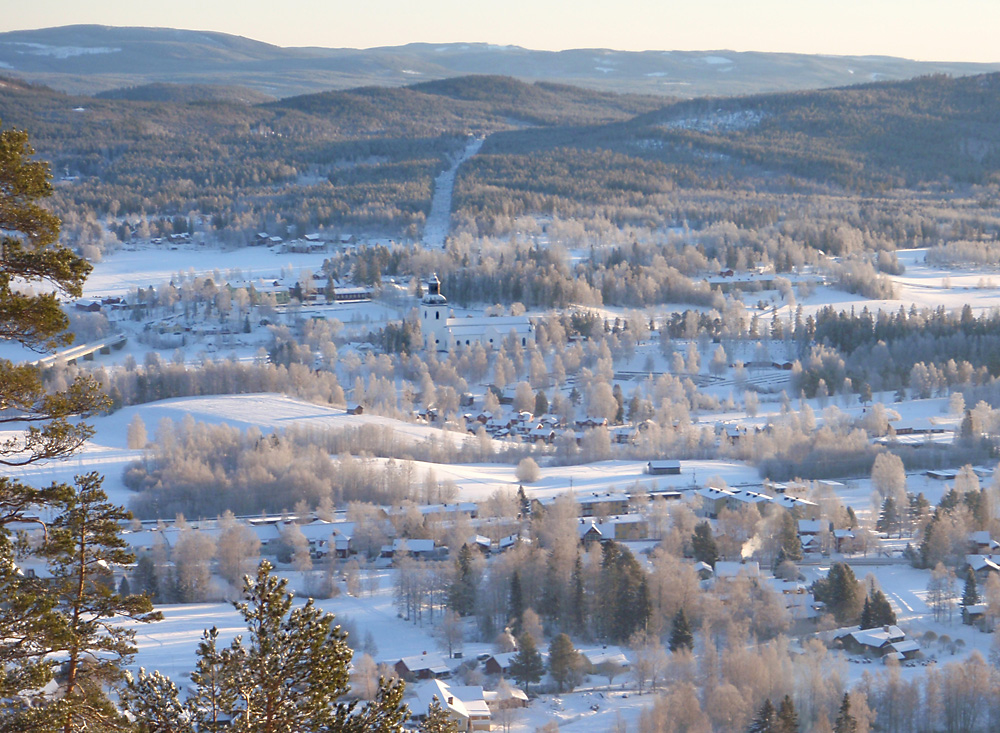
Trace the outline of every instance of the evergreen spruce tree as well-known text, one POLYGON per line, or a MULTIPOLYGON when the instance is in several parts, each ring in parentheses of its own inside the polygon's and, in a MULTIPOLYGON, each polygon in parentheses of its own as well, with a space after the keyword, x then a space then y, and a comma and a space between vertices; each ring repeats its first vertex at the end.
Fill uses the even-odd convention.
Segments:
POLYGON ((973 426, 973 421, 970 409, 966 409, 960 427, 960 436, 963 440, 968 441, 972 439, 974 433, 973 426))
POLYGON ((533 638, 528 634, 523 634, 518 639, 518 652, 511 660, 509 667, 510 676, 523 686, 526 693, 528 692, 530 683, 538 683, 544 674, 545 668, 543 659, 536 647, 533 638))
POLYGON ((428 708, 427 715, 421 723, 419 727, 420 733, 459 733, 460 729, 458 723, 448 710, 442 707, 441 703, 435 695, 431 703, 428 708))
POLYGON ((636 632, 645 628, 652 610, 644 571, 628 548, 616 542, 607 542, 601 545, 602 553, 600 584, 600 595, 604 600, 597 609, 596 620, 599 634, 611 641, 619 642, 628 639, 636 632))
POLYGON ((857 729, 857 722, 850 711, 850 701, 849 694, 845 692, 834 725, 834 733, 856 733, 857 729))
POLYGON ((550 623, 556 623, 560 618, 561 605, 560 600, 560 585, 554 556, 550 555, 546 570, 545 584, 542 590, 542 596, 539 609, 542 616, 550 623))
POLYGON ((135 587, 135 592, 147 595, 151 600, 158 601, 158 581, 154 562, 149 555, 143 555, 138 558, 135 570, 133 573, 132 583, 135 587))
POLYGON ((931 564, 930 551, 932 544, 932 539, 939 516, 936 512, 932 516, 932 520, 924 526, 922 540, 919 549, 920 567, 925 568, 929 568, 931 564))
POLYGON ((694 638, 685 614, 682 607, 675 615, 673 620, 671 633, 668 645, 671 652, 676 652, 682 649, 692 650, 694 645, 694 638))
POLYGON ((524 608, 522 592, 519 573, 515 570, 511 577, 508 604, 508 622, 516 637, 521 633, 521 627, 524 608))
POLYGON ((799 733, 799 723, 797 714, 792 699, 787 695, 785 695, 780 705, 778 710, 775 728, 776 733, 799 733))
POLYGON ((543 415, 548 412, 548 407, 549 403, 544 391, 540 390, 535 395, 534 415, 538 416, 543 415))
POLYGON ((578 684, 581 678, 582 667, 579 655, 568 635, 560 633, 551 643, 549 649, 549 672, 556 684, 559 692, 570 691, 578 684))
POLYGON ((895 625, 897 621, 895 613, 888 599, 882 591, 877 589, 872 592, 870 605, 871 611, 871 628, 880 627, 888 625, 895 625))
POLYGON ((630 626, 636 631, 645 631, 652 614, 652 601, 650 597, 648 582, 644 577, 640 582, 636 592, 635 601, 633 605, 633 620, 630 626))
POLYGON ((973 571, 970 567, 967 572, 962 598, 962 606, 965 608, 978 604, 980 599, 977 587, 976 579, 973 571))
POLYGON ((831 567, 826 578, 815 581, 812 587, 815 598, 824 603, 840 624, 847 625, 855 623, 860 619, 864 599, 862 586, 857 580, 850 566, 844 563, 836 562, 831 567))
POLYGON ((460 548, 456 562, 456 576, 449 590, 449 607, 461 616, 467 616, 473 613, 475 609, 475 581, 472 568, 472 550, 466 542, 460 548))
POLYGON ((714 539, 710 525, 706 520, 696 525, 692 537, 692 548, 695 559, 705 563, 714 568, 715 564, 718 559, 718 553, 717 546, 714 539))
POLYGON ((914 525, 928 510, 930 504, 922 492, 921 492, 915 495, 913 494, 908 494, 909 501, 908 514, 908 521, 914 525))
POLYGON ((894 498, 890 496, 884 500, 879 517, 876 524, 876 528, 879 532, 890 533, 898 527, 899 523, 899 513, 894 498))
POLYGON ((947 513, 955 509, 960 503, 962 499, 961 496, 953 486, 941 498, 935 511, 935 515, 938 516, 938 513, 942 511, 947 513))
POLYGON ((780 532, 780 546, 786 559, 790 561, 795 562, 802 560, 802 546, 798 534, 798 527, 796 517, 794 513, 790 511, 784 511, 781 516, 782 522, 780 532))
POLYGON ((580 554, 577 554, 575 561, 571 580, 572 584, 572 605, 571 614, 572 628, 575 633, 580 634, 585 631, 585 622, 586 616, 582 561, 580 554))
POLYGON ((784 562, 789 561, 785 554, 784 548, 779 546, 779 548, 774 560, 772 567, 772 573, 777 574, 779 569, 784 562))
POLYGON ((776 730, 775 725, 776 712, 770 699, 766 699, 759 709, 747 729, 747 733, 772 733, 776 730))
POLYGON ((866 596, 859 624, 862 630, 874 628, 877 624, 873 623, 872 617, 871 600, 870 596, 866 596))

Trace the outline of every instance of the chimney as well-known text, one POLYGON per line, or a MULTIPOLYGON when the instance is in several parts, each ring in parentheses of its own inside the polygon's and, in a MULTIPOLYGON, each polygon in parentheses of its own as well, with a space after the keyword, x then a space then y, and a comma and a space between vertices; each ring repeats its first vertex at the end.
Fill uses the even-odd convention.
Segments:
POLYGON ((448 705, 452 705, 454 701, 454 697, 453 696, 449 696, 447 699, 447 703, 448 705))

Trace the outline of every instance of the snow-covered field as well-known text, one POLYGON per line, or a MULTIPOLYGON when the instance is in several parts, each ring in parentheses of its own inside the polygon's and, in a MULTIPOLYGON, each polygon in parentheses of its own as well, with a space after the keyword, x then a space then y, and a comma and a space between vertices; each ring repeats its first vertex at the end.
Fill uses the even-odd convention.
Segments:
MULTIPOLYGON (((385 427, 404 440, 419 442, 432 437, 443 438, 443 431, 423 424, 410 423, 374 415, 348 415, 343 409, 323 406, 275 394, 258 394, 179 398, 124 408, 109 415, 95 418, 90 421, 97 432, 81 451, 66 459, 14 469, 0 470, 0 475, 12 474, 35 486, 43 486, 53 481, 72 482, 73 475, 96 470, 105 475, 104 489, 113 501, 127 505, 132 495, 122 482, 122 473, 129 463, 141 457, 142 451, 127 449, 127 427, 137 414, 143 421, 152 440, 159 423, 166 418, 178 423, 189 417, 197 422, 212 424, 226 424, 241 430, 255 427, 266 433, 294 426, 332 429, 371 425, 385 427)), ((463 433, 451 433, 456 442, 467 439, 463 433)))
POLYGON ((134 249, 124 249, 105 255, 101 261, 94 264, 94 270, 85 282, 84 297, 113 296, 125 296, 131 288, 156 286, 169 281, 180 272, 186 275, 211 276, 217 270, 223 275, 230 270, 239 269, 244 279, 278 279, 282 269, 296 273, 303 268, 318 274, 324 260, 330 256, 326 253, 280 253, 269 247, 249 247, 227 250, 185 244, 176 248, 140 246, 134 249))
MULTIPOLYGON (((797 299, 795 307, 801 305, 806 316, 830 305, 840 310, 860 309, 866 307, 874 313, 880 310, 896 312, 902 306, 908 310, 912 304, 919 308, 935 309, 941 306, 950 311, 959 309, 968 304, 976 314, 996 307, 1000 296, 1000 270, 991 273, 979 270, 948 269, 924 263, 926 248, 896 251, 898 261, 906 267, 904 274, 889 276, 896 288, 896 298, 892 300, 876 300, 821 285, 809 297, 797 299)), ((749 293, 745 298, 748 304, 763 298, 766 302, 777 293, 771 290, 758 293, 749 293)), ((782 318, 787 318, 790 310, 789 304, 781 304, 778 310, 782 318)))

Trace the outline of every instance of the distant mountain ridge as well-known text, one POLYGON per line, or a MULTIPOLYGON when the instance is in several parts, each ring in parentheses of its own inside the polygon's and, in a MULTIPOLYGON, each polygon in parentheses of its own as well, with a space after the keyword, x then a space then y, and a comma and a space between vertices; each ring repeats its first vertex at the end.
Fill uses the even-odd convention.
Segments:
POLYGON ((225 33, 158 28, 124 28, 90 24, 0 33, 0 71, 73 94, 92 94, 159 83, 243 87, 275 99, 321 91, 369 86, 398 86, 473 74, 500 74, 528 81, 547 81, 607 91, 680 97, 727 96, 844 86, 857 83, 905 79, 930 74, 960 76, 1000 71, 1000 63, 921 62, 885 56, 840 56, 724 51, 655 51, 629 52, 600 49, 542 51, 480 43, 456 44, 416 44, 366 49, 285 48, 225 33))

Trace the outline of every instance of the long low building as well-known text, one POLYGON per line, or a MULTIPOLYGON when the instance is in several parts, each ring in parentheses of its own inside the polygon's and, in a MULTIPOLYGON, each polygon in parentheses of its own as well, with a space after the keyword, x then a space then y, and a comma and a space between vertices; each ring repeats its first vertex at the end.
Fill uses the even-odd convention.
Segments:
POLYGON ((701 501, 701 513, 705 516, 713 518, 724 508, 735 511, 746 505, 757 505, 762 512, 767 505, 776 505, 788 510, 798 509, 807 515, 817 509, 818 505, 811 501, 790 495, 786 493, 772 496, 762 492, 745 489, 734 490, 725 488, 705 487, 697 490, 697 495, 701 501))
MULTIPOLYGON (((572 498, 579 508, 578 515, 585 518, 602 515, 620 515, 628 513, 629 507, 629 497, 627 493, 617 491, 613 492, 601 492, 569 493, 572 498)), ((533 499, 533 506, 544 508, 555 504, 559 497, 555 496, 533 499)))

